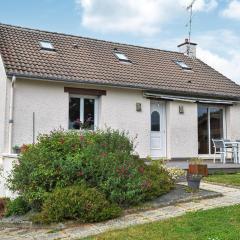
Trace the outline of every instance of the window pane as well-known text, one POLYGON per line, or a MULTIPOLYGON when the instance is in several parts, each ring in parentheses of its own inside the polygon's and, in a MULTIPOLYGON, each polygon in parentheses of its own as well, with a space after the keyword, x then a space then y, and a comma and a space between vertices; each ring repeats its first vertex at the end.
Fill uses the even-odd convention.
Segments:
POLYGON ((80 99, 78 98, 70 98, 69 103, 69 129, 80 129, 80 99))
POLYGON ((53 50, 54 48, 52 44, 52 43, 44 41, 40 41, 40 44, 41 48, 46 49, 48 49, 53 50))
POLYGON ((115 52, 115 54, 119 60, 129 61, 128 57, 124 54, 119 52, 115 52))
POLYGON ((151 131, 160 131, 160 116, 159 112, 155 111, 153 113, 152 111, 151 118, 151 131))
POLYGON ((199 154, 209 154, 209 140, 208 135, 209 137, 208 130, 208 108, 204 106, 198 106, 198 148, 199 154))
POLYGON ((211 148, 211 153, 213 154, 214 152, 212 140, 213 138, 215 139, 219 139, 223 138, 223 109, 219 108, 215 107, 217 108, 210 108, 210 130, 211 148))
POLYGON ((84 99, 84 128, 85 128, 89 129, 94 130, 94 108, 95 100, 93 99, 84 99))
POLYGON ((175 61, 176 65, 177 63, 181 68, 186 69, 191 69, 185 62, 181 61, 175 61))

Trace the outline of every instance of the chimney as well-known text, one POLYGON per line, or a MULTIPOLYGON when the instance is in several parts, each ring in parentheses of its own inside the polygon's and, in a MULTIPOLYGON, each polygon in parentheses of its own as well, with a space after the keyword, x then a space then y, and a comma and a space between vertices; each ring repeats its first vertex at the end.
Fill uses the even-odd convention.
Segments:
POLYGON ((183 53, 188 56, 192 58, 196 58, 196 48, 197 44, 195 43, 189 42, 189 40, 187 39, 185 39, 185 42, 179 45, 178 44, 179 52, 183 53))

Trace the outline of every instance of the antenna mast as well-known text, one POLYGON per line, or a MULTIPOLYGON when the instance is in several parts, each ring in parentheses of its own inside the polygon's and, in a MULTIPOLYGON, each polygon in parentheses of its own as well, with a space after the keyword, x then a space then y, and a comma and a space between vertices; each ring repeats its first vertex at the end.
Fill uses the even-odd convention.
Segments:
POLYGON ((189 6, 187 6, 186 10, 188 11, 190 10, 189 22, 189 26, 188 39, 188 44, 189 42, 188 47, 188 55, 190 52, 190 46, 191 40, 192 24, 193 10, 193 6, 196 1, 197 0, 193 0, 189 6))

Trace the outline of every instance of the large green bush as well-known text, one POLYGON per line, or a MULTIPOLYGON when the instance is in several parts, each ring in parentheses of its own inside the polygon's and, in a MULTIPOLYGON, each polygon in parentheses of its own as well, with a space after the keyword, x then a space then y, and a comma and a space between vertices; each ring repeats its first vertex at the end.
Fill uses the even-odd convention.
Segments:
POLYGON ((103 194, 94 188, 88 188, 85 184, 81 184, 69 187, 63 188, 57 188, 51 193, 49 193, 44 203, 42 208, 42 212, 38 214, 33 217, 33 221, 37 223, 45 223, 58 222, 66 220, 78 220, 82 222, 93 222, 102 221, 114 218, 120 215, 122 210, 115 204, 111 204, 108 202, 103 194))
POLYGON ((52 192, 57 188, 63 188, 75 185, 79 182, 84 181, 91 187, 95 187, 104 194, 111 203, 116 203, 125 206, 136 204, 160 195, 171 188, 172 182, 167 172, 163 169, 152 166, 145 166, 144 162, 137 157, 133 155, 134 148, 133 143, 124 132, 117 131, 108 129, 107 131, 85 132, 55 130, 48 135, 40 135, 36 144, 24 148, 24 151, 20 157, 19 164, 14 167, 9 183, 11 189, 21 194, 29 203, 33 207, 40 210, 44 201, 48 196, 48 194, 52 192))

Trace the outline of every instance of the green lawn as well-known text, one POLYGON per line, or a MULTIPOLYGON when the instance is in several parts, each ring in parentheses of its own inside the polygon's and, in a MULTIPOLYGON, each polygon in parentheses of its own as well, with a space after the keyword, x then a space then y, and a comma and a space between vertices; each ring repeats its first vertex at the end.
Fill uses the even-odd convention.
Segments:
POLYGON ((95 237, 84 239, 87 240, 130 240, 134 239, 139 240, 240 240, 240 205, 234 205, 236 206, 215 209, 204 211, 200 211, 192 213, 188 213, 184 216, 163 221, 127 228, 127 229, 109 232, 95 237))
POLYGON ((209 182, 226 184, 236 186, 240 186, 240 173, 235 173, 237 174, 220 174, 210 175, 206 178, 203 179, 209 182))

